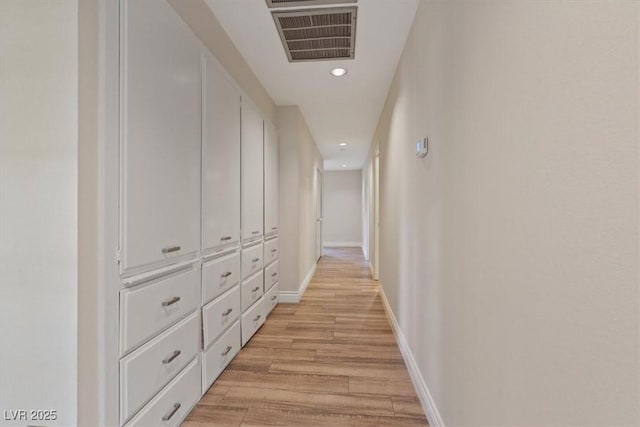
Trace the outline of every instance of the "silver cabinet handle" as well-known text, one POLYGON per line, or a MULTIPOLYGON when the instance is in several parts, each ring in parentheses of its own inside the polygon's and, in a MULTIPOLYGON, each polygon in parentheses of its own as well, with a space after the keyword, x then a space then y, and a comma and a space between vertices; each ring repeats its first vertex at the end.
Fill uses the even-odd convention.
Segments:
POLYGON ((275 301, 277 299, 277 295, 276 297, 275 295, 271 297, 271 301, 275 301))
POLYGON ((230 308, 226 310, 222 315, 224 317, 229 315, 233 310, 234 309, 230 308))
POLYGON ((172 355, 166 358, 161 362, 164 364, 168 364, 170 363, 178 357, 181 353, 181 351, 179 350, 175 350, 172 355))
POLYGON ((257 315, 253 320, 254 322, 258 321, 261 317, 261 315, 257 315))
POLYGON ((277 228, 279 227, 273 227, 270 229, 275 230, 279 229, 277 228))
POLYGON ((232 237, 230 236, 227 236, 223 237, 219 240, 224 241, 228 241, 232 239, 232 237))
POLYGON ((276 250, 275 248, 271 250, 271 253, 273 253, 277 252, 277 248, 276 250))
POLYGON ((255 258, 251 261, 254 263, 256 263, 260 261, 260 258, 255 258))
POLYGON ((257 291, 261 288, 259 287, 259 286, 252 289, 252 293, 258 292, 257 291))
POLYGON ((180 403, 175 403, 171 411, 162 417, 162 419, 163 421, 167 421, 171 419, 176 412, 180 409, 181 405, 180 403))
POLYGON ((181 246, 173 246, 171 247, 163 248, 162 251, 163 254, 166 254, 179 251, 181 248, 181 246))
POLYGON ((271 274, 271 277, 276 277, 278 273, 276 272, 275 272, 271 274))
POLYGON ((224 356, 228 355, 231 350, 232 350, 232 346, 227 346, 225 351, 221 353, 221 356, 224 356))
POLYGON ((165 307, 171 306, 172 305, 180 301, 181 298, 177 296, 175 297, 174 297, 169 300, 162 302, 162 306, 165 307))
POLYGON ((230 276, 231 276, 232 272, 226 272, 221 275, 222 278, 226 278, 230 276))
POLYGON ((260 234, 260 231, 252 231, 252 235, 255 235, 260 234))

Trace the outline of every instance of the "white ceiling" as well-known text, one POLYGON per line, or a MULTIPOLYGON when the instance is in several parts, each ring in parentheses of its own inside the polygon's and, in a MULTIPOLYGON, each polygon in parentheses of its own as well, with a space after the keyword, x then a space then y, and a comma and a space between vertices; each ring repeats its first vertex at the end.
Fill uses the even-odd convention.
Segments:
POLYGON ((271 15, 270 10, 264 0, 206 0, 208 4, 240 52, 277 105, 299 105, 325 161, 323 166, 328 170, 354 169, 360 169, 365 161, 382 107, 416 10, 419 0, 358 0, 355 59, 349 60, 289 63, 271 15), (348 74, 340 78, 332 77, 328 72, 337 66, 348 69, 348 74), (339 142, 348 142, 347 151, 340 151, 339 142))

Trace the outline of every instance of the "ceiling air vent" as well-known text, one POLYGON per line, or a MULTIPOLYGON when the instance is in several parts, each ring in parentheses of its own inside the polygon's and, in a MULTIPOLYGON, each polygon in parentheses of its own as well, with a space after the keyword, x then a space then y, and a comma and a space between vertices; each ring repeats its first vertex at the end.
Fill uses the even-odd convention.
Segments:
POLYGON ((358 0, 266 0, 267 4, 269 8, 288 7, 311 6, 319 6, 340 3, 354 3, 358 0))
POLYGON ((326 8, 276 12, 272 13, 277 28, 287 55, 290 62, 316 61, 321 60, 353 59, 355 51, 355 39, 357 7, 342 7, 340 8, 326 8))

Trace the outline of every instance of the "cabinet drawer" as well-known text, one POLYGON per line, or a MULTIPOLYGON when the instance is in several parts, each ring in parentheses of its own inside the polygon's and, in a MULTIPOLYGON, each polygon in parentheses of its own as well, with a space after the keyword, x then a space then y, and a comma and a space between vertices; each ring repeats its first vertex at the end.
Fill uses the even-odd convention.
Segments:
POLYGON ((130 421, 124 427, 141 427, 158 426, 167 427, 178 426, 183 421, 200 398, 200 366, 196 358, 130 421))
POLYGON ((202 286, 203 304, 207 303, 215 298, 238 283, 240 276, 240 255, 238 251, 231 254, 208 262, 203 263, 203 275, 202 286))
POLYGON ((274 238, 276 239, 269 240, 264 243, 264 253, 265 265, 269 264, 277 259, 278 259, 279 251, 278 242, 278 238, 274 238))
POLYGON ((242 279, 244 279, 258 271, 262 269, 264 264, 263 255, 263 244, 261 243, 259 244, 242 250, 242 279))
POLYGON ((249 308, 253 304, 264 294, 264 285, 262 272, 258 272, 253 276, 243 282, 241 286, 241 304, 243 312, 249 308))
POLYGON ((279 299, 279 285, 277 282, 273 287, 265 293, 264 300, 263 305, 264 303, 264 310, 265 316, 268 316, 278 303, 279 299))
POLYGON ((264 309, 262 302, 264 302, 261 300, 255 304, 246 312, 242 316, 241 324, 242 328, 242 345, 244 346, 264 323, 265 320, 264 309))
POLYGON ((200 305, 199 286, 199 266, 191 266, 188 270, 171 274, 151 283, 135 288, 127 289, 120 291, 120 354, 123 355, 184 316, 188 313, 193 312, 200 305))
POLYGON ((233 359, 241 347, 240 332, 240 322, 238 321, 209 349, 203 353, 202 386, 203 386, 202 393, 204 394, 220 374, 233 359))
POLYGON ((279 280, 279 271, 278 267, 280 262, 276 261, 264 269, 264 281, 265 291, 271 289, 279 280))
POLYGON ((233 324, 236 319, 240 316, 241 309, 240 296, 240 288, 236 286, 203 308, 203 327, 204 349, 212 342, 228 327, 233 324))
POLYGON ((198 313, 194 313, 120 361, 120 388, 121 410, 121 423, 133 414, 167 383, 199 353, 199 318, 198 313))

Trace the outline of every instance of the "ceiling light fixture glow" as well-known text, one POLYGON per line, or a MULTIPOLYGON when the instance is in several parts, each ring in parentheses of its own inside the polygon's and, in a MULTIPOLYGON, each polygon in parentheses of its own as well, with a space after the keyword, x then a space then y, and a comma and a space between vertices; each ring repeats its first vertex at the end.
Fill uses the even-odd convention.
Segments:
POLYGON ((348 166, 345 164, 343 164, 342 167, 345 168, 348 166))
POLYGON ((330 71, 330 73, 335 77, 341 77, 347 74, 347 70, 344 68, 335 68, 330 71))
POLYGON ((343 142, 344 143, 340 143, 339 146, 343 147, 347 146, 347 143, 343 142))

